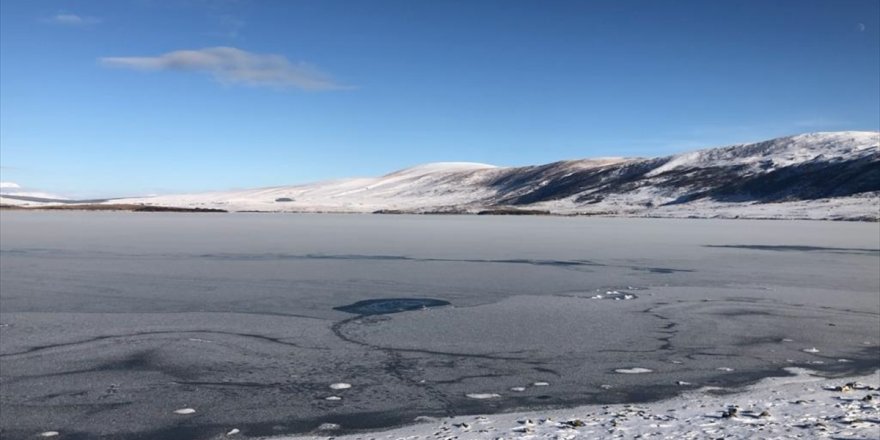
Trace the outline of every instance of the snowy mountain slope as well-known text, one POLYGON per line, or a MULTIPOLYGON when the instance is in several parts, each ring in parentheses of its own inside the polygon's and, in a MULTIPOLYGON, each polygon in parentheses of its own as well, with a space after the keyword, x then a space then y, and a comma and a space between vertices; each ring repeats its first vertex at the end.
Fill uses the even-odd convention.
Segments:
POLYGON ((570 209, 585 208, 595 205, 618 212, 621 205, 629 210, 704 200, 723 202, 782 202, 846 196, 880 190, 880 135, 875 132, 842 132, 809 134, 776 139, 764 142, 703 150, 661 158, 636 160, 560 174, 555 163, 523 171, 517 170, 491 184, 499 188, 499 203, 511 205, 529 205, 569 199, 570 209), (537 186, 533 182, 549 180, 548 184, 537 186))
POLYGON ((648 174, 652 176, 680 168, 697 167, 703 168, 713 166, 718 167, 744 165, 766 169, 773 169, 810 161, 817 158, 834 159, 843 159, 866 154, 876 153, 878 132, 833 132, 831 133, 813 133, 775 139, 757 143, 707 149, 673 156, 663 165, 648 174))
POLYGON ((274 187, 251 190, 176 195, 144 198, 120 199, 116 203, 142 203, 169 206, 194 207, 209 207, 240 211, 245 210, 275 211, 336 212, 371 212, 384 209, 393 210, 429 210, 437 206, 453 206, 466 205, 475 199, 492 197, 493 192, 483 184, 499 168, 483 164, 454 162, 422 165, 398 171, 377 178, 353 178, 293 186, 274 187))
POLYGON ((609 158, 561 161, 544 165, 506 168, 474 163, 435 163, 408 168, 379 177, 347 179, 301 185, 234 191, 119 199, 113 203, 134 203, 193 208, 216 208, 238 211, 355 212, 474 212, 503 209, 547 210, 554 213, 656 216, 814 218, 880 218, 880 132, 831 132, 799 135, 755 143, 708 149, 658 158, 609 158))

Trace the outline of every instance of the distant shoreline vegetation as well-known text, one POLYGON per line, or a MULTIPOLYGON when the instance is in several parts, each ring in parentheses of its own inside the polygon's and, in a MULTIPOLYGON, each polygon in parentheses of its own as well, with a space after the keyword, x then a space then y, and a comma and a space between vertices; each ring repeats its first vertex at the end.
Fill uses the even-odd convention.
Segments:
POLYGON ((555 213, 550 211, 509 208, 503 207, 478 211, 470 211, 462 209, 439 210, 429 211, 384 209, 371 212, 345 211, 293 211, 229 210, 209 208, 187 208, 164 206, 128 204, 77 204, 38 206, 29 206, 0 204, 0 210, 7 211, 94 211, 117 212, 168 212, 191 213, 244 213, 267 214, 314 214, 365 215, 413 215, 422 216, 441 215, 496 216, 540 216, 565 217, 645 218, 689 220, 755 220, 865 222, 880 223, 880 218, 861 216, 845 218, 824 218, 794 217, 790 218, 750 216, 701 216, 697 215, 676 217, 642 214, 644 215, 628 215, 610 212, 555 213))
POLYGON ((207 208, 187 208, 133 204, 72 204, 60 205, 38 206, 21 206, 4 204, 0 204, 0 209, 7 210, 35 210, 44 211, 48 210, 55 211, 119 211, 142 212, 179 212, 190 213, 194 212, 217 213, 224 213, 228 210, 207 208))

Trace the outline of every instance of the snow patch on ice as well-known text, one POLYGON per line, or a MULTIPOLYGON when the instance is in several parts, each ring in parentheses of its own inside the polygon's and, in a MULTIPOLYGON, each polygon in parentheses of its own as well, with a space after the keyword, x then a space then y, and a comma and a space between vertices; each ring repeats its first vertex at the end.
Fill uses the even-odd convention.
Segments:
POLYGON ((501 398, 500 394, 494 393, 469 393, 465 396, 472 399, 480 399, 478 400, 486 399, 490 399, 501 398))
POLYGON ((632 367, 634 368, 629 368, 615 369, 614 371, 621 374, 642 374, 651 373, 654 371, 648 368, 638 367, 632 367))

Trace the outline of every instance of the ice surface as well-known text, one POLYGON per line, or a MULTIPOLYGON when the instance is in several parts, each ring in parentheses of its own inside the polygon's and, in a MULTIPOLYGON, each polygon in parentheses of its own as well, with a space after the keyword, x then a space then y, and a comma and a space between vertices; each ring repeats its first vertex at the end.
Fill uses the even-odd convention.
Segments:
POLYGON ((704 387, 735 388, 767 376, 786 374, 785 366, 808 366, 828 375, 865 372, 878 364, 880 239, 875 223, 530 217, 237 214, 226 215, 41 212, 4 212, 0 213, 0 422, 4 439, 33 438, 48 428, 89 438, 217 438, 236 427, 244 438, 311 431, 328 422, 341 425, 340 431, 381 428, 411 422, 415 417, 495 413, 520 409, 645 402, 704 387), (334 308, 377 298, 430 298, 450 302, 448 306, 372 315, 343 312, 334 308), (589 300, 589 296, 610 291, 637 293, 628 301, 589 300), (651 368, 651 374, 618 374, 614 369, 651 368), (328 387, 336 382, 356 385, 339 393, 328 387), (499 394, 493 399, 469 399, 466 394, 499 394), (172 413, 179 408, 197 409, 191 417, 172 413), (344 399, 324 400, 335 392, 344 399))

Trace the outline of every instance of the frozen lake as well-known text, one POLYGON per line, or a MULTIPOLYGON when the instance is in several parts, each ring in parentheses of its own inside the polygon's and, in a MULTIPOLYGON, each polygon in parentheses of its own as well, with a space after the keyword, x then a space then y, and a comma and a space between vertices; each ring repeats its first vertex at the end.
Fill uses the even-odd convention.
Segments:
POLYGON ((0 432, 4 439, 32 438, 43 431, 59 431, 68 438, 214 438, 236 427, 243 437, 311 431, 326 422, 352 431, 410 422, 417 416, 439 416, 588 403, 642 401, 705 385, 734 386, 781 373, 783 367, 797 365, 837 374, 865 372, 880 366, 880 228, 877 223, 533 217, 31 212, 1 211, 0 226, 0 432), (192 408, 193 414, 174 414, 174 410, 192 408))

